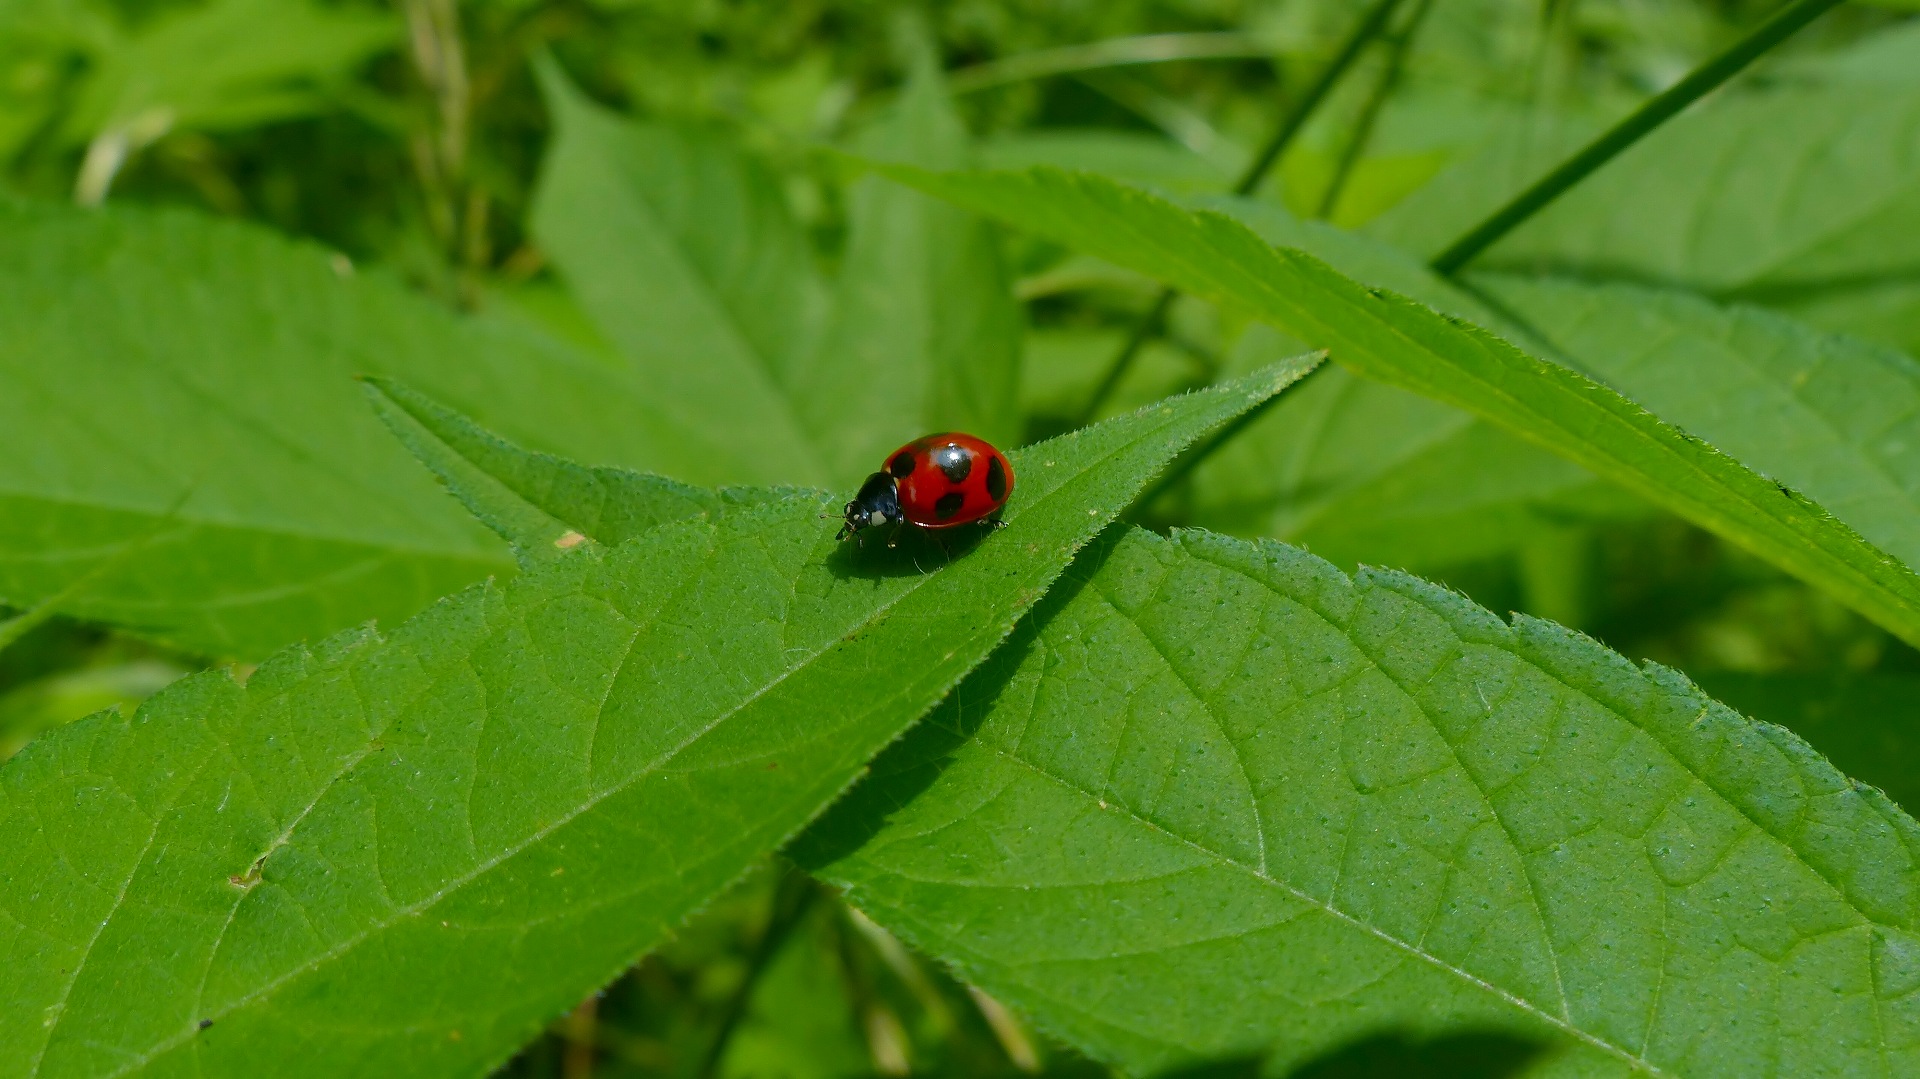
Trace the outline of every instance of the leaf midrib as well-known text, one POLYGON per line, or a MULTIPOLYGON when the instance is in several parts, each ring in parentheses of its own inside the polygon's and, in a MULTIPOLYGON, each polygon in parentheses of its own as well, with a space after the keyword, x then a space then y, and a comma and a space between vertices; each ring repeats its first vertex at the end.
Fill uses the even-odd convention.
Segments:
MULTIPOLYGON (((718 726, 833 650, 846 644, 936 577, 930 574, 920 577, 837 636, 680 741, 631 777, 594 793, 581 804, 521 840, 502 849, 434 893, 399 910, 397 914, 285 972, 205 1018, 218 1020, 268 997, 289 982, 320 967, 407 918, 414 917, 532 847, 603 802, 663 768, 718 726)), ((120 1079, 188 1041, 197 1031, 191 1028, 157 1044, 144 1055, 108 1075, 106 1079, 120 1079)), ((326 786, 296 817, 301 820, 316 807, 328 791, 376 749, 377 736, 329 780, 326 786)), ((1096 471, 1098 465, 1133 447, 1139 439, 1122 442, 1047 493, 1055 497, 1069 485, 1096 471)), ((612 686, 645 634, 637 629, 615 670, 612 686)), ((688 572, 679 587, 692 587, 699 575, 688 572)), ((656 607, 656 619, 673 608, 669 601, 656 607)), ((605 698, 593 721, 597 727, 605 707, 605 698)), ((708 562, 719 553, 717 546, 707 552, 708 562)), ((137 874, 140 863, 136 863, 128 881, 137 874)), ((236 913, 244 892, 233 908, 236 913)), ((216 957, 208 955, 209 968, 216 957)), ((1165 420, 1152 430, 1165 427, 1165 420)))
MULTIPOLYGON (((1297 597, 1286 595, 1269 583, 1194 551, 1195 559, 1263 586, 1268 593, 1312 612, 1323 625, 1347 638, 1371 668, 1385 677, 1407 701, 1411 702, 1435 737, 1446 749, 1458 772, 1473 789, 1479 801, 1506 839, 1507 846, 1524 876, 1528 897, 1541 940, 1552 968, 1561 1017, 1571 1024, 1569 1003, 1560 966, 1560 959, 1527 855, 1480 777, 1476 775, 1423 701, 1343 625, 1317 607, 1297 597)), ((1227 725, 1216 713, 1213 703, 1188 678, 1165 647, 1148 630, 1095 582, 1093 590, 1113 613, 1137 629, 1143 639, 1157 652, 1167 669, 1184 684, 1225 735, 1227 725)), ((1233 745, 1236 759, 1251 794, 1256 820, 1263 814, 1263 807, 1237 747, 1233 745)), ((1270 877, 1266 860, 1262 825, 1261 862, 1257 869, 1258 876, 1270 877)), ((1153 594, 1156 599, 1175 576, 1168 571, 1153 594)), ((1330 908, 1339 885, 1336 879, 1325 905, 1330 908)), ((1190 547, 1183 545, 1178 549, 1192 551, 1190 547)))
POLYGON ((1657 1076, 1668 1075, 1655 1065, 1547 1011, 1538 1006, 1381 929, 1374 927, 1281 879, 1170 830, 1132 811, 1122 803, 1108 800, 1070 780, 1002 748, 976 743, 980 748, 1096 804, 1105 801, 1107 813, 1117 811, 1141 827, 1187 847, 1218 864, 1239 871, 1261 883, 1275 888, 1299 903, 1369 935, 1406 954, 1494 996, 1501 1001, 1633 1066, 1657 1076))
MULTIPOLYGON (((689 747, 794 674, 844 642, 844 634, 788 668, 731 707, 693 731, 629 777, 605 787, 521 839, 507 845, 420 900, 398 908, 393 915, 288 970, 218 1010, 206 1013, 205 1018, 218 1020, 262 1000, 296 978, 321 967, 391 927, 420 914, 528 850, 607 800, 659 771, 689 747)), ((611 697, 611 689, 645 636, 645 629, 673 609, 671 600, 699 582, 699 573, 688 571, 655 609, 651 621, 637 625, 608 682, 608 690, 593 720, 596 728, 611 697)), ((294 829, 324 800, 327 793, 379 747, 377 735, 329 779, 326 785, 295 817, 267 853, 290 842, 294 829)), ((145 1055, 109 1074, 108 1079, 127 1075, 188 1040, 197 1032, 191 1029, 155 1045, 145 1055)), ((882 605, 848 632, 856 632, 921 587, 925 577, 882 605)), ((703 568, 721 553, 715 544, 708 549, 702 563, 703 568)), ((242 893, 229 914, 229 922, 247 894, 242 893)), ((209 954, 209 970, 217 956, 209 954)), ((422 692, 438 687, 437 681, 422 692)))
MULTIPOLYGON (((875 623, 938 577, 935 573, 919 576, 894 596, 874 607, 847 629, 702 726, 631 777, 595 793, 581 805, 503 849, 428 896, 399 910, 391 917, 305 961, 238 998, 205 1019, 221 1019, 270 996, 281 987, 359 946, 371 937, 427 909, 525 851, 614 795, 624 792, 645 777, 664 768, 730 718, 755 703, 794 675, 811 669, 822 656, 859 638, 875 623)), ((1162 405, 1151 422, 1082 464, 1076 472, 1061 479, 1019 510, 1022 514, 1039 510, 1055 498, 1098 475, 1102 465, 1141 446, 1183 418, 1162 405)), ((197 1025, 156 1043, 108 1075, 112 1079, 130 1074, 190 1040, 198 1031, 197 1025)), ((337 768, 320 790, 295 816, 295 825, 311 811, 337 783, 372 752, 377 735, 350 761, 337 768)), ((1014 597, 1014 606, 1024 612, 1044 590, 1044 580, 1038 587, 1023 589, 1014 597)), ((133 863, 121 888, 122 897, 145 863, 144 855, 133 863)), ((636 632, 615 669, 623 669, 644 634, 636 632)), ((60 1026, 57 1018, 40 1050, 42 1060, 60 1026)), ((122 906, 118 900, 101 923, 102 934, 122 906)), ((62 989, 62 998, 69 997, 78 978, 78 969, 62 989)), ((392 637, 369 636, 374 648, 390 646, 392 637)), ((655 618, 669 610, 671 604, 664 601, 655 607, 655 618)), ((780 502, 757 511, 771 518, 780 502)), ((896 688, 895 697, 914 687, 905 681, 896 688)), ((963 673, 953 675, 939 692, 946 692, 963 673)), ((718 555, 719 547, 711 545, 705 555, 708 561, 718 555)), ((242 892, 229 914, 229 921, 247 894, 242 892)), ((697 573, 685 576, 682 588, 697 580, 697 573)), ((1046 578, 1050 581, 1066 568, 1064 563, 1046 578)), ((1201 430, 1217 426, 1217 418, 1206 422, 1201 430)), ((1093 533, 1080 534, 1079 543, 1087 542, 1093 533)), ((154 825, 156 834, 164 819, 157 816, 154 825)), ((418 691, 431 692, 437 681, 418 691)), ((808 500, 800 498, 787 505, 798 505, 808 500)), ((209 969, 217 956, 208 954, 209 969)), ((805 824, 804 820, 794 825, 795 832, 805 824)), ((1118 510, 1107 510, 1109 520, 1118 510)), ((1278 392, 1269 386, 1265 393, 1278 392)), ((702 521, 710 531, 713 524, 702 521)), ((930 689, 934 701, 939 696, 930 689)), ((248 702, 238 705, 244 711, 248 702)))

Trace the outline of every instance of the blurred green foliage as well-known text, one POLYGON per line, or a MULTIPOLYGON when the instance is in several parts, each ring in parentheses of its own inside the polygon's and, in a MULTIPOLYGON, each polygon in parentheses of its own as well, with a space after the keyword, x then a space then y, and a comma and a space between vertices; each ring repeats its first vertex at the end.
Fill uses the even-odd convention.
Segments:
MULTIPOLYGON (((805 376, 804 345, 870 356, 857 381, 811 401, 789 384, 754 422, 760 434, 805 440, 804 453, 748 477, 682 439, 685 478, 844 484, 889 436, 834 423, 885 407, 889 362, 954 374, 913 391, 931 416, 961 413, 1017 442, 1067 426, 1159 291, 1149 279, 856 176, 835 148, 926 164, 1085 167, 1195 200, 1224 193, 1346 34, 1359 5, 1321 0, 0 0, 0 175, 11 194, 44 201, 184 208, 257 223, 338 254, 375 282, 357 303, 407 326, 436 325, 427 303, 476 314, 518 336, 468 348, 421 329, 416 356, 385 359, 405 378, 457 381, 472 355, 538 353, 587 398, 646 345, 617 331, 633 295, 680 287, 662 263, 622 260, 644 241, 720 263, 738 237, 700 235, 701 205, 652 234, 610 227, 638 201, 658 210, 689 180, 647 173, 651 139, 698 142, 762 209, 749 254, 777 253, 794 294, 775 301, 750 274, 725 319, 686 332, 740 332, 805 376), (566 124, 623 126, 632 160, 610 164, 569 156, 566 124), (933 299, 917 322, 873 295, 905 280, 933 299), (579 283, 635 273, 603 296, 579 283), (954 403, 980 381, 989 399, 954 403)), ((1587 632, 1626 655, 1676 665, 1736 707, 1799 731, 1850 774, 1882 785, 1909 808, 1920 655, 1817 590, 1468 414, 1329 370, 1136 518, 1302 542, 1340 563, 1405 566, 1498 609, 1528 611, 1587 632)), ((1543 271, 1758 305, 1855 338, 1832 349, 1919 349, 1920 30, 1907 3, 1847 4, 1770 57, 1748 77, 1490 254, 1454 314, 1527 332, 1553 320, 1511 275, 1543 271), (1805 168, 1818 177, 1783 206, 1739 186, 1805 168)), ((1372 48, 1317 112, 1256 197, 1284 230, 1313 218, 1428 255, 1570 149, 1776 8, 1770 0, 1434 0, 1393 71, 1391 49, 1372 48)), ((514 1076, 1102 1073, 779 863, 759 872, 508 1065, 514 1076)), ((58 617, 0 651, 0 759, 43 730, 108 705, 131 705, 180 673, 338 627, 303 615, 256 638, 146 633, 128 611, 166 588, 74 606, 123 630, 58 617)), ((1182 297, 1102 411, 1108 416, 1299 350, 1240 311, 1182 297)), ((569 430, 511 404, 495 424, 598 462, 646 463, 673 423, 712 426, 700 413, 647 420, 647 430, 569 430)), ((402 600, 338 608, 337 621, 403 614, 506 561, 467 535, 456 567, 418 570, 402 600)), ((1658 388, 1560 338, 1561 356, 1662 413, 1658 388)), ((1301 1073, 1354 1075, 1412 1052, 1391 1039, 1301 1073)), ((155 337, 143 363, 186 367, 205 341, 155 337)), ((1501 1074, 1522 1050, 1495 1044, 1479 1074, 1501 1074)), ((1761 428, 1749 449, 1709 436, 1753 466, 1772 436, 1761 428)), ((238 364, 221 376, 235 385, 278 384, 238 364)), ((222 302, 243 292, 248 260, 219 291, 222 302)), ((1873 354, 1909 383, 1909 356, 1873 354)), ((387 465, 367 464, 353 478, 381 487, 387 465)), ((739 413, 746 392, 699 403, 739 413)), ((221 524, 271 532, 281 519, 221 524)), ((1899 534, 1869 537, 1902 554, 1899 534)))

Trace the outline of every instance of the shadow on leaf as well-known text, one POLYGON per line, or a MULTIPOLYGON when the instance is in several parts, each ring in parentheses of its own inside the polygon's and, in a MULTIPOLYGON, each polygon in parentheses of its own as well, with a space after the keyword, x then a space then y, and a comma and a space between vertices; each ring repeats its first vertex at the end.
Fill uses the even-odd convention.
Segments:
POLYGON ((1418 1041, 1399 1031, 1384 1032, 1361 1039, 1292 1070, 1288 1079, 1507 1079, 1518 1074, 1548 1047, 1544 1043, 1521 1038, 1504 1031, 1461 1031, 1418 1041))
POLYGON ((1154 1079, 1259 1079, 1263 1072, 1263 1055, 1254 1055, 1229 1057, 1183 1065, 1171 1070, 1156 1073, 1154 1079))
POLYGON ((942 568, 967 555, 990 535, 992 530, 983 526, 934 531, 911 527, 871 529, 841 542, 827 560, 827 567, 836 577, 870 579, 925 575, 942 568))

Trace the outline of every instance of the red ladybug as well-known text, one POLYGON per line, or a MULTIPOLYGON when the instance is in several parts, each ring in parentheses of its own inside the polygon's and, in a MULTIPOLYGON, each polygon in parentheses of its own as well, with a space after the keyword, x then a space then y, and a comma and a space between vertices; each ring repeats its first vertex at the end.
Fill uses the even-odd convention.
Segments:
POLYGON ((844 510, 845 523, 836 538, 843 539, 866 528, 902 522, 937 531, 989 519, 1004 506, 1013 489, 1015 476, 1005 455, 985 441, 965 433, 937 433, 912 441, 889 455, 883 469, 870 475, 844 510))

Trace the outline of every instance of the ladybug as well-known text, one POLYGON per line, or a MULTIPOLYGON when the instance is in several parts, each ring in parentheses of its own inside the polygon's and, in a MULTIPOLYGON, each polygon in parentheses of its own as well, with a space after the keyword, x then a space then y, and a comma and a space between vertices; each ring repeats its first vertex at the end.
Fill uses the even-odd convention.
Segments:
POLYGON ((882 470, 869 475, 844 510, 845 522, 836 538, 843 539, 865 528, 905 522, 930 530, 953 528, 993 518, 1003 508, 1014 487, 1014 472, 1004 453, 976 436, 952 432, 928 435, 904 445, 888 457, 882 470))

